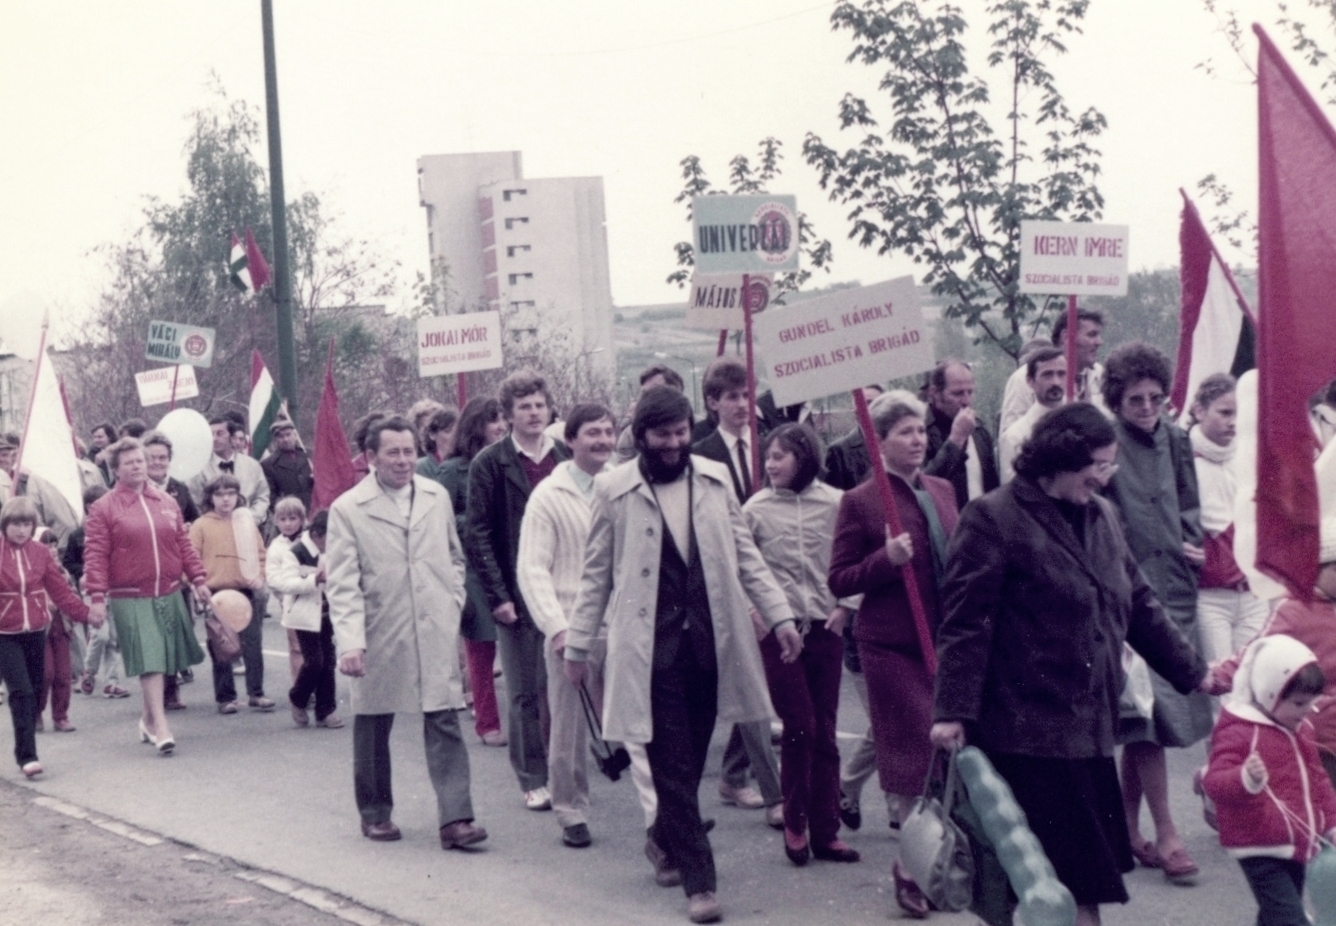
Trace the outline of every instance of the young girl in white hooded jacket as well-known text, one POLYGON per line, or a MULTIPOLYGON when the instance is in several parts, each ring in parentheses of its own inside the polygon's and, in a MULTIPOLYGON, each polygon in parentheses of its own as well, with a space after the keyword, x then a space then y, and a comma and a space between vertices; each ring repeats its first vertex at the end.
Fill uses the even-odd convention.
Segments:
POLYGON ((1275 635, 1258 638, 1247 649, 1213 732, 1209 765, 1203 783, 1207 795, 1216 802, 1221 844, 1239 861, 1259 906, 1258 926, 1308 926, 1302 898, 1307 863, 1319 853, 1322 843, 1336 838, 1336 791, 1322 766, 1309 717, 1327 682, 1312 650, 1290 636, 1275 635))

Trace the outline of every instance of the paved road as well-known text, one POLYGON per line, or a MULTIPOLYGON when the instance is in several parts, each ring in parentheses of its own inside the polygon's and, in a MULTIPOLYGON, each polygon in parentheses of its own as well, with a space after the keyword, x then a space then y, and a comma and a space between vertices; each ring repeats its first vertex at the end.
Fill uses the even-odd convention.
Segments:
MULTIPOLYGON (((158 759, 134 734, 139 698, 115 701, 77 695, 71 714, 77 733, 41 735, 38 745, 48 774, 27 792, 80 807, 243 866, 341 895, 410 923, 553 924, 620 926, 685 922, 682 891, 656 887, 643 854, 642 817, 630 782, 593 782, 592 848, 580 851, 563 848, 554 816, 525 810, 504 751, 483 747, 470 735, 475 811, 492 836, 478 853, 442 852, 437 845, 434 800, 425 771, 420 732, 412 717, 401 717, 393 735, 397 822, 405 834, 400 843, 376 844, 361 838, 352 796, 350 730, 295 729, 286 711, 225 717, 214 713, 207 665, 197 669, 198 682, 181 689, 189 710, 171 716, 179 750, 171 759, 158 759)), ((888 876, 896 845, 870 788, 865 796, 863 829, 845 836, 865 857, 860 865, 812 864, 798 871, 783 857, 781 835, 765 826, 760 813, 720 806, 715 795, 722 729, 702 787, 702 807, 719 822, 712 836, 720 874, 720 892, 728 922, 765 924, 876 923, 899 917, 888 876)), ((1199 748, 1171 756, 1176 816, 1203 873, 1197 888, 1169 887, 1158 872, 1140 870, 1128 878, 1133 902, 1104 912, 1109 926, 1252 923, 1256 911, 1241 874, 1205 826, 1186 782, 1201 753, 1199 748)), ((269 694, 282 702, 288 681, 282 629, 265 622, 269 694)), ((840 727, 851 735, 867 724, 847 682, 840 727)), ((971 923, 973 917, 935 915, 934 923, 971 923)))

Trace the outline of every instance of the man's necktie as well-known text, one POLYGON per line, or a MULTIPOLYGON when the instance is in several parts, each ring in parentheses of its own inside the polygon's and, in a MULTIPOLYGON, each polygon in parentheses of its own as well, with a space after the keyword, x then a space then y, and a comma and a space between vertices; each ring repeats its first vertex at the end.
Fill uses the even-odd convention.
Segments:
POLYGON ((746 450, 746 442, 740 438, 737 442, 737 449, 738 465, 740 473, 740 480, 743 487, 743 495, 749 498, 752 493, 751 470, 747 457, 746 450))

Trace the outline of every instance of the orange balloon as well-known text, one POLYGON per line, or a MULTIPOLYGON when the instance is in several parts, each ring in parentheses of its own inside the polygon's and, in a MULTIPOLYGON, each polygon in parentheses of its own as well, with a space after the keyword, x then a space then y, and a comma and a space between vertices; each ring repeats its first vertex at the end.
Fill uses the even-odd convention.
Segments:
POLYGON ((239 633, 247 627, 252 619, 252 607, 250 601, 239 591, 227 589, 213 594, 211 601, 213 609, 219 618, 234 630, 239 633))

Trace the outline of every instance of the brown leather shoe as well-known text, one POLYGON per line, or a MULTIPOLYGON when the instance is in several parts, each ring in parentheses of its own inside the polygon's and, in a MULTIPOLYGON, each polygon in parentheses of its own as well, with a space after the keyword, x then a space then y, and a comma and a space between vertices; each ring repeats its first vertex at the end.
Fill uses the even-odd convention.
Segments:
POLYGON ((454 848, 464 848, 486 840, 488 835, 485 829, 470 821, 460 820, 442 826, 439 832, 441 847, 446 850, 454 848))
POLYGON ((722 910, 714 891, 706 891, 692 895, 688 899, 688 919, 694 923, 705 923, 716 922, 722 918, 722 910))
POLYGON ((164 702, 164 709, 168 711, 176 711, 188 709, 186 705, 178 699, 169 700, 164 702))
POLYGON ((390 821, 371 823, 364 821, 360 824, 363 836, 374 841, 396 841, 401 839, 401 833, 398 827, 390 821))
POLYGON ((672 887, 682 884, 682 876, 680 871, 672 866, 665 851, 660 847, 651 835, 647 839, 645 847, 645 855, 654 868, 654 876, 656 884, 663 887, 672 887))

